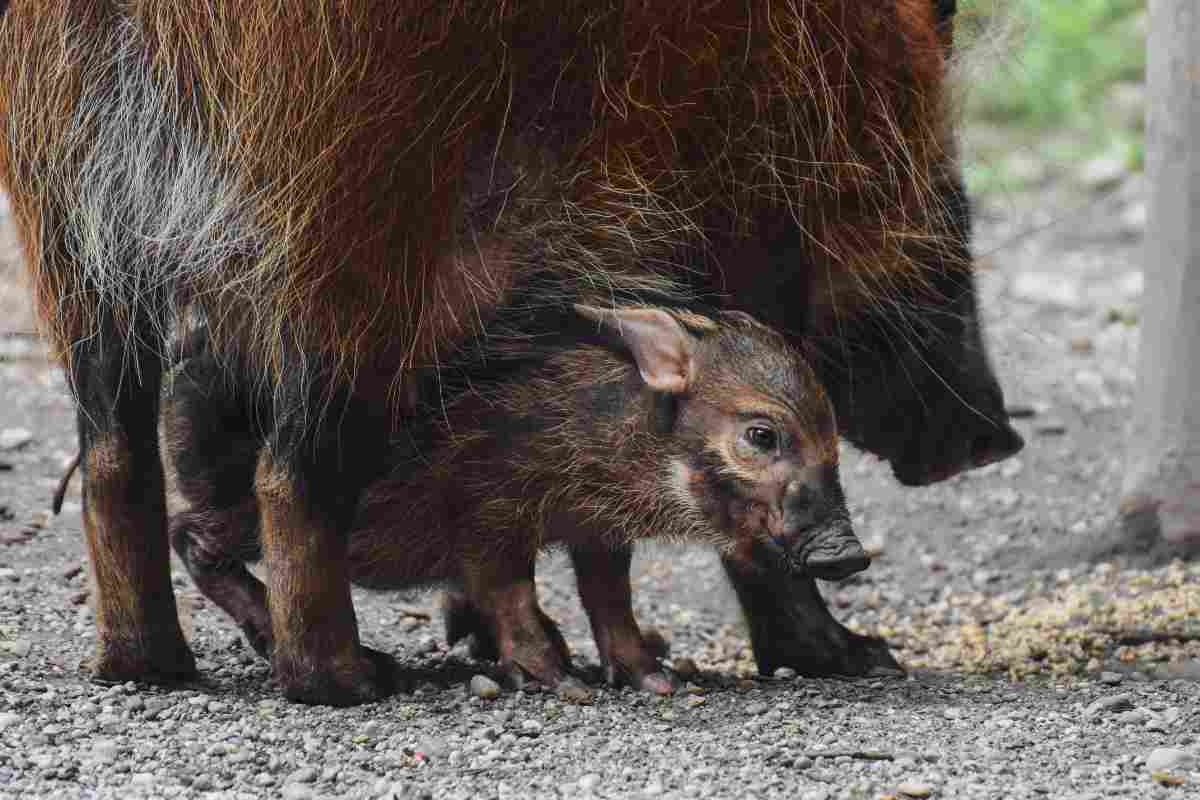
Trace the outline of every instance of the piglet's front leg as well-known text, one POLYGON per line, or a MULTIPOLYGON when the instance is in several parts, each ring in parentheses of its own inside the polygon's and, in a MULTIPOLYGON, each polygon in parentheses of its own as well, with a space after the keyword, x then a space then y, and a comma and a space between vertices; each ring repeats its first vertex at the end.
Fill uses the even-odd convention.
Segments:
POLYGON ((579 594, 589 618, 595 641, 610 684, 626 683, 638 689, 660 695, 671 695, 676 687, 675 680, 660 666, 658 657, 663 645, 643 636, 633 615, 630 576, 632 550, 628 548, 610 549, 602 547, 572 546, 571 553, 579 594))
POLYGON ((584 690, 581 683, 568 674, 569 654, 565 642, 554 623, 543 613, 537 601, 534 577, 534 556, 514 559, 511 554, 490 552, 484 556, 468 559, 463 585, 466 602, 458 602, 459 610, 466 609, 478 617, 476 631, 484 635, 489 649, 494 648, 499 665, 518 689, 529 679, 561 691, 569 690, 573 696, 584 690))

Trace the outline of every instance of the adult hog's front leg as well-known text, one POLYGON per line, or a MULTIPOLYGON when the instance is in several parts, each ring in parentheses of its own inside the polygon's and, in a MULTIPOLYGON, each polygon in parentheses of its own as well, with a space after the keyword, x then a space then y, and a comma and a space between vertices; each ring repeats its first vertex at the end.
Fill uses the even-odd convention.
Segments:
POLYGON ((360 494, 384 460, 378 448, 388 439, 372 421, 370 404, 354 403, 342 409, 335 405, 324 419, 340 421, 338 427, 313 431, 295 408, 276 409, 277 427, 257 465, 255 487, 259 507, 263 556, 269 574, 267 593, 274 644, 272 654, 273 672, 288 698, 306 703, 345 706, 378 700, 397 689, 397 666, 391 657, 361 645, 351 597, 347 554, 348 536, 360 494))
POLYGON ((812 577, 790 574, 782 569, 773 567, 769 558, 751 558, 736 555, 723 558, 723 566, 741 604, 749 628, 754 654, 760 673, 769 675, 781 667, 788 667, 807 677, 902 675, 904 670, 891 654, 884 640, 857 634, 844 627, 831 615, 812 577))

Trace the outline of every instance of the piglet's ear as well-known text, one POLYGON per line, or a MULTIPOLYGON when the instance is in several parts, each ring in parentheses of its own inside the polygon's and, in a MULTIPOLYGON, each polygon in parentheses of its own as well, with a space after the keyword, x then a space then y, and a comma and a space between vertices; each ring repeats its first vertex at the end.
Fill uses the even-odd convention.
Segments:
POLYGON ((656 391, 676 394, 684 392, 693 374, 694 353, 697 342, 671 315, 661 310, 645 308, 633 309, 606 309, 575 304, 576 311, 583 317, 598 322, 600 326, 619 337, 631 353, 646 384, 656 391))

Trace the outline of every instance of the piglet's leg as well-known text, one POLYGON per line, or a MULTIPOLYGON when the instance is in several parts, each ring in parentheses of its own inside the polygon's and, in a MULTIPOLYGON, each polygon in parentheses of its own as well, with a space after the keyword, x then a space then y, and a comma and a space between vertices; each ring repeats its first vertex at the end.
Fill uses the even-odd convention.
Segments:
POLYGON ((588 615, 595 641, 610 684, 628 684, 638 689, 660 695, 670 695, 676 687, 673 680, 660 666, 657 655, 663 646, 643 636, 633 615, 630 576, 632 550, 628 548, 611 549, 605 548, 572 547, 571 554, 581 600, 588 615))
MULTIPOLYGON (((498 662, 515 686, 521 687, 527 679, 533 679, 544 685, 561 689, 578 683, 568 676, 569 657, 565 642, 557 627, 542 611, 537 601, 534 577, 534 555, 508 557, 491 553, 470 560, 465 572, 464 591, 467 602, 458 604, 458 613, 478 614, 481 622, 475 629, 484 631, 494 645, 498 662)), ((471 623, 469 619, 462 617, 462 623, 471 623)))
MULTIPOLYGON (((442 602, 442 610, 447 639, 451 646, 462 640, 470 639, 469 652, 472 658, 482 661, 500 661, 500 654, 490 619, 475 607, 471 599, 464 591, 452 589, 445 591, 442 602)), ((570 652, 557 624, 539 606, 537 613, 546 636, 554 645, 564 663, 570 663, 570 652)))
POLYGON ((182 511, 171 516, 169 525, 173 547, 200 591, 225 612, 240 626, 249 643, 261 657, 270 660, 273 643, 266 588, 246 567, 242 558, 243 542, 255 541, 258 510, 252 495, 232 509, 211 508, 200 511, 182 511))

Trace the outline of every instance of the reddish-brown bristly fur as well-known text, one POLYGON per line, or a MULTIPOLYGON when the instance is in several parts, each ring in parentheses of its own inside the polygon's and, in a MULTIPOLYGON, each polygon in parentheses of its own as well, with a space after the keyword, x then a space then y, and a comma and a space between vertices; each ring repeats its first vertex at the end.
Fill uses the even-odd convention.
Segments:
POLYGON ((549 237, 536 254, 603 286, 640 264, 670 278, 715 231, 755 236, 756 208, 786 207, 824 260, 820 305, 845 310, 921 272, 905 255, 910 240, 936 236, 936 200, 927 192, 946 159, 942 57, 928 0, 864 3, 845 0, 610 2, 197 3, 145 0, 126 4, 15 3, 1 26, 0 111, 9 141, 0 151, 0 175, 10 189, 43 316, 64 356, 91 329, 99 303, 127 320, 153 289, 205 306, 217 343, 248 352, 268 371, 281 349, 298 349, 348 376, 363 362, 428 363, 502 296, 515 262, 532 257, 529 242, 549 237))
MULTIPOLYGON (((334 544, 366 476, 338 453, 373 444, 404 409, 411 367, 433 365, 502 315, 514 297, 545 309, 589 294, 610 301, 671 303, 696 292, 729 291, 734 303, 796 333, 839 333, 843 322, 952 269, 965 250, 959 208, 944 209, 937 186, 953 176, 942 91, 944 53, 931 0, 560 0, 367 2, 363 0, 97 0, 29 0, 10 4, 0 19, 0 180, 8 191, 43 322, 70 375, 79 406, 82 464, 95 444, 113 447, 116 470, 85 472, 85 512, 93 561, 114 566, 97 577, 97 620, 133 619, 98 636, 97 673, 119 681, 151 672, 186 673, 171 663, 186 649, 173 618, 160 513, 136 513, 121 488, 132 474, 161 483, 152 427, 165 344, 173 331, 200 319, 227 365, 245 365, 246 381, 271 400, 276 433, 260 483, 268 553, 319 552, 339 558, 334 544), (535 272, 556 275, 559 294, 520 294, 535 272), (785 292, 772 291, 779 274, 794 279, 785 292), (158 646, 152 629, 171 630, 158 646)), ((344 597, 340 566, 318 587, 282 579, 273 587, 279 673, 313 670, 316 689, 297 677, 288 695, 316 702, 352 702, 381 695, 370 679, 340 679, 341 661, 370 672, 370 657, 354 657, 355 620, 343 602, 323 619, 321 630, 286 621, 311 618, 302 595, 344 597)), ((887 325, 907 333, 904 310, 887 325)))

